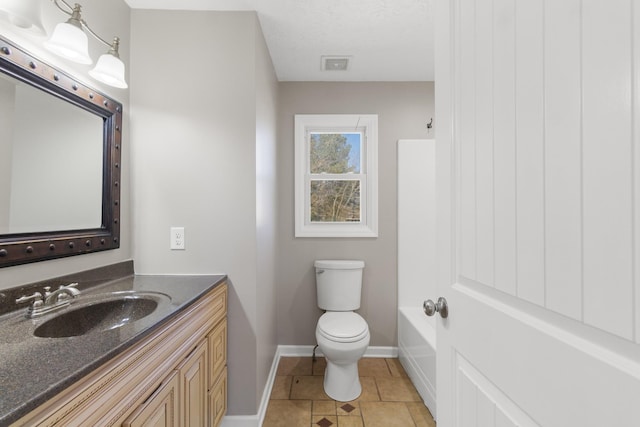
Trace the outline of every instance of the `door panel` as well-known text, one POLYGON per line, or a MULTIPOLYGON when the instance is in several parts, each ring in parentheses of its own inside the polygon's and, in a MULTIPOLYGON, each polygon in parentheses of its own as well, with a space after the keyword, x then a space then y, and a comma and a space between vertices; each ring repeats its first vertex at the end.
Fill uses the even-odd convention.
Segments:
POLYGON ((449 319, 438 319, 438 421, 441 426, 509 425, 569 426, 640 425, 640 375, 638 258, 640 117, 638 113, 640 78, 640 7, 630 0, 584 1, 436 0, 436 107, 440 125, 436 131, 437 170, 438 288, 450 303, 449 319))
POLYGON ((506 396, 459 354, 456 354, 455 364, 456 368, 456 378, 458 393, 456 406, 460 412, 457 417, 460 421, 460 425, 471 426, 475 425, 489 427, 506 426, 536 426, 534 422, 506 396))
POLYGON ((544 145, 542 121, 544 109, 543 51, 543 2, 539 1, 516 2, 515 19, 515 41, 517 48, 515 62, 516 88, 515 108, 516 114, 516 178, 516 210, 517 296, 533 303, 544 305, 544 287, 540 286, 544 279, 544 145))
POLYGON ((558 2, 545 2, 544 30, 545 38, 545 62, 556 65, 544 69, 544 174, 545 267, 545 306, 549 309, 577 320, 582 320, 581 218, 581 83, 579 78, 581 61, 580 44, 581 25, 580 16, 580 0, 566 0, 558 2))
MULTIPOLYGON (((500 291, 515 295, 517 291, 516 284, 517 273, 515 256, 516 252, 516 147, 513 143, 516 130, 515 87, 515 23, 514 16, 516 3, 511 0, 495 0, 493 7, 493 66, 492 70, 493 80, 493 103, 491 107, 494 111, 493 134, 494 145, 493 150, 494 165, 493 174, 494 198, 494 249, 495 253, 493 286, 500 291)), ((460 32, 464 33, 474 27, 473 22, 464 22, 460 32)), ((461 3, 461 10, 471 7, 472 1, 461 3)), ((474 74, 474 70, 470 69, 460 75, 474 74)), ((466 123, 459 128, 468 127, 466 123)), ((486 248, 477 248, 480 252, 486 248)))
POLYGON ((475 246, 474 251, 476 280, 485 283, 494 284, 494 194, 493 175, 494 163, 493 148, 494 144, 493 133, 494 110, 482 107, 485 102, 493 102, 493 40, 493 33, 487 30, 491 27, 493 19, 492 12, 492 0, 477 0, 475 10, 474 53, 475 129, 474 133, 476 150, 475 157, 475 176, 471 178, 475 188, 475 246), (477 248, 484 248, 480 252, 477 248))
POLYGON ((632 73, 639 71, 632 68, 632 22, 633 1, 622 1, 604 2, 592 0, 582 2, 582 81, 583 135, 582 140, 583 257, 584 321, 589 324, 629 339, 633 339, 632 319, 634 302, 632 296, 633 271, 632 260, 633 237, 632 228, 633 169, 632 110, 632 73), (620 302, 615 313, 601 311, 601 302, 606 299, 613 299, 620 302), (599 126, 603 122, 609 123, 606 128, 599 126))
MULTIPOLYGON (((559 318, 545 317, 541 310, 531 310, 529 303, 515 301, 509 296, 500 296, 476 283, 462 279, 451 288, 450 312, 447 324, 449 331, 455 334, 449 341, 452 361, 450 381, 457 381, 460 360, 464 360, 475 369, 476 375, 471 378, 483 378, 495 388, 483 391, 491 400, 501 405, 506 415, 521 425, 558 426, 635 426, 640 418, 640 408, 637 404, 640 398, 640 373, 637 362, 620 355, 585 337, 569 331, 559 318), (533 424, 522 423, 519 412, 527 414, 533 424)), ((456 418, 455 423, 438 425, 473 426, 456 418)), ((438 330, 438 370, 440 367, 441 336, 438 330)), ((456 403, 456 411, 464 411, 464 400, 456 403)), ((442 397, 440 393, 440 382, 438 377, 438 400, 442 397)))

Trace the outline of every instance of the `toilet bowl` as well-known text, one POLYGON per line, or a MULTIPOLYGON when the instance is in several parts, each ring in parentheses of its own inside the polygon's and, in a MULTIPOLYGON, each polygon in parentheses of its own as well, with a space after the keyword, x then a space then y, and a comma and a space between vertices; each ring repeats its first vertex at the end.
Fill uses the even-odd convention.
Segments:
POLYGON ((358 374, 358 360, 364 355, 370 340, 368 325, 364 319, 355 312, 325 312, 318 321, 316 329, 316 337, 319 348, 326 358, 327 364, 324 376, 324 389, 326 394, 333 399, 342 402, 354 400, 360 395, 362 390, 358 374))

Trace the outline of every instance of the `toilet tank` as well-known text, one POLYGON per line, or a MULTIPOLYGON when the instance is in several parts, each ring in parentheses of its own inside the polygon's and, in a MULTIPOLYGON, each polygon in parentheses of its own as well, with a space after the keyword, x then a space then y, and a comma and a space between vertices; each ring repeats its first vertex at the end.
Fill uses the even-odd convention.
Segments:
POLYGON ((364 261, 356 260, 316 260, 314 264, 316 275, 316 280, 318 307, 324 310, 331 311, 351 311, 360 308, 362 283, 362 273, 364 266, 364 261))

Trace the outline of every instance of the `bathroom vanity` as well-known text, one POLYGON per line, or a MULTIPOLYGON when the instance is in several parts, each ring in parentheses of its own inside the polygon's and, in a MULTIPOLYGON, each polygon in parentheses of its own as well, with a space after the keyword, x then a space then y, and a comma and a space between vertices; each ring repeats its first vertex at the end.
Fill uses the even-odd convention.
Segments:
MULTIPOLYGON (((137 426, 141 425, 218 426, 226 409, 227 276, 134 276, 132 261, 117 265, 0 291, 0 426, 137 426)), ((120 247, 120 221, 123 107, 120 102, 90 87, 66 73, 46 63, 17 44, 0 36, 0 116, 7 118, 0 128, 0 157, 3 174, 0 204, 8 209, 0 218, 0 268, 116 249, 120 247)))
POLYGON ((72 425, 111 426, 169 425, 182 426, 218 426, 226 409, 226 393, 227 291, 226 276, 140 276, 130 275, 96 285, 88 281, 79 280, 80 295, 62 310, 33 319, 26 318, 26 308, 0 315, 0 425, 23 426, 68 426, 72 425), (96 325, 80 325, 83 321, 74 318, 74 312, 80 313, 96 325), (133 307, 131 314, 109 315, 123 308, 133 307), (54 327, 44 327, 55 323, 57 318, 65 319, 54 327))
MULTIPOLYGON (((227 276, 134 276, 131 260, 120 264, 0 291, 0 426, 137 426, 141 425, 218 426, 226 410, 227 276)), ((3 174, 0 203, 8 213, 0 217, 0 268, 116 249, 120 247, 120 217, 123 104, 44 62, 15 43, 0 37, 0 115, 7 118, 0 130, 0 156, 3 174)))

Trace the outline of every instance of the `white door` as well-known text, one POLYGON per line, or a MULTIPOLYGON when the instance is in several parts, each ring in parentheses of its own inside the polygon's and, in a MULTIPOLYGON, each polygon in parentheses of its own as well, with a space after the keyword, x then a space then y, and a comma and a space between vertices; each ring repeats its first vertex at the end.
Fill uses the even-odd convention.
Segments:
POLYGON ((436 102, 438 273, 439 294, 448 300, 449 318, 437 318, 437 410, 439 427, 506 426, 640 426, 640 2, 635 0, 436 0, 436 102))

